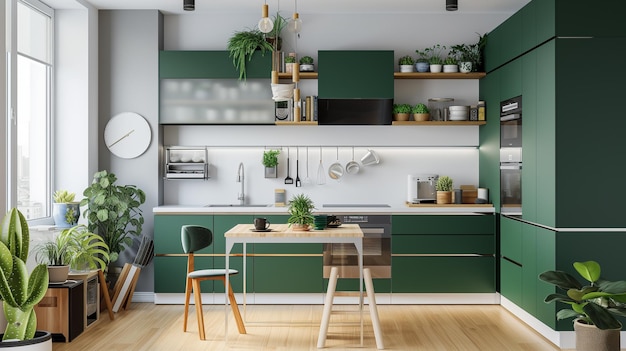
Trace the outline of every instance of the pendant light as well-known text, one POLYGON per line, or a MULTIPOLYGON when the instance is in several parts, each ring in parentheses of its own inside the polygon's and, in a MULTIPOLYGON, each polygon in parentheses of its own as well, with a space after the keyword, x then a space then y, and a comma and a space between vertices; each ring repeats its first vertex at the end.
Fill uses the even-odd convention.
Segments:
POLYGON ((446 0, 446 10, 449 11, 454 11, 458 10, 458 0, 446 0))
POLYGON ((183 0, 183 9, 186 11, 194 11, 195 9, 195 0, 183 0))
POLYGON ((299 17, 299 13, 297 11, 297 0, 295 0, 295 6, 294 13, 291 20, 289 22, 287 26, 287 29, 291 32, 298 33, 301 31, 302 27, 302 22, 299 17))
POLYGON ((258 25, 259 30, 263 33, 268 33, 273 30, 274 25, 273 21, 268 17, 269 8, 267 4, 268 3, 265 3, 262 8, 262 18, 259 20, 258 25))

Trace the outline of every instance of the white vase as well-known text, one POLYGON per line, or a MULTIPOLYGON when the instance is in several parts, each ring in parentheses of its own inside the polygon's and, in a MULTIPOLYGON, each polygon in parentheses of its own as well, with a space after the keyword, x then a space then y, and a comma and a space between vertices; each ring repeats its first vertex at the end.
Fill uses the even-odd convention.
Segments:
POLYGON ((454 64, 445 64, 447 65, 443 65, 443 72, 446 73, 454 73, 458 72, 458 65, 454 64))
POLYGON ((472 62, 460 62, 459 69, 461 73, 468 73, 472 71, 472 62))
POLYGON ((400 72, 408 73, 409 72, 413 72, 413 65, 400 65, 400 72))
POLYGON ((430 72, 435 73, 440 73, 442 70, 442 65, 440 64, 431 64, 430 67, 430 72))

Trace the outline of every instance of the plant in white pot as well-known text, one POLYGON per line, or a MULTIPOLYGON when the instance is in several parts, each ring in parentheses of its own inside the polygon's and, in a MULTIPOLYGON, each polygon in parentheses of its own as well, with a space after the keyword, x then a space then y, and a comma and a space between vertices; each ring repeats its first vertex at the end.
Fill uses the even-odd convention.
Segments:
POLYGON ((458 72, 458 63, 457 59, 453 56, 450 56, 446 57, 443 63, 443 72, 446 73, 454 73, 458 72))
POLYGON ((299 59, 299 70, 302 72, 313 72, 314 70, 314 59, 310 56, 305 56, 299 59))
POLYGON ((0 295, 7 324, 0 343, 0 348, 9 347, 13 350, 52 350, 52 342, 50 332, 36 331, 37 321, 34 306, 42 300, 46 293, 48 286, 48 271, 45 265, 39 264, 29 274, 26 267, 26 262, 28 257, 30 238, 28 226, 25 218, 19 210, 13 208, 6 215, 2 221, 0 236, 0 295))
POLYGON ((443 54, 447 47, 437 44, 425 49, 425 53, 428 55, 428 59, 430 72, 436 73, 440 73, 442 70, 443 58, 443 54))
POLYGON ((75 202, 75 193, 64 190, 57 190, 53 195, 53 217, 56 227, 61 228, 69 228, 77 223, 80 215, 80 206, 79 202, 75 202))
POLYGON ((436 193, 437 200, 437 204, 451 204, 452 200, 453 180, 448 176, 439 176, 436 183, 436 187, 437 195, 436 193))
POLYGON ((314 223, 314 217, 311 212, 315 209, 313 202, 306 194, 300 194, 293 197, 290 201, 288 209, 290 216, 288 220, 289 225, 295 230, 304 231, 308 231, 314 223))
POLYGON ((400 72, 413 72, 413 66, 415 62, 413 58, 411 56, 407 55, 399 58, 399 62, 400 72))
POLYGON ((613 350, 618 351, 620 347, 620 332, 622 325, 614 316, 626 317, 626 281, 609 281, 602 278, 600 265, 595 261, 573 262, 574 269, 588 282, 583 284, 568 273, 563 271, 547 271, 540 274, 539 279, 566 291, 566 294, 558 293, 549 294, 545 299, 546 304, 556 301, 569 305, 572 309, 563 309, 558 311, 556 315, 557 319, 575 318, 574 325, 576 336, 576 350, 583 351, 613 350))
POLYGON ((262 164, 264 165, 265 169, 265 178, 276 178, 277 176, 278 155, 280 154, 280 150, 265 150, 263 154, 262 164))

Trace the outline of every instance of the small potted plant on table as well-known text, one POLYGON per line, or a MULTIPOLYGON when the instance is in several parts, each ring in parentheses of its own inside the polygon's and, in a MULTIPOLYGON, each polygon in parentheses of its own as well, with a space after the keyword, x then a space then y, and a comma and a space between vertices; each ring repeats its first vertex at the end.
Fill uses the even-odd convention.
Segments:
POLYGON ((410 117, 411 109, 411 105, 407 104, 395 104, 394 103, 392 112, 393 114, 393 119, 397 121, 408 121, 410 117))
POLYGON ((437 204, 448 204, 452 203, 452 199, 453 181, 449 176, 440 176, 437 180, 436 184, 436 188, 437 194, 436 193, 437 200, 437 204))
POLYGON ((299 70, 302 72, 313 72, 314 70, 314 59, 310 56, 303 56, 299 61, 299 70))
POLYGON ((400 72, 413 72, 413 66, 415 62, 413 58, 411 56, 407 55, 406 56, 402 56, 399 60, 400 72))
POLYGON ((290 201, 288 209, 290 216, 288 220, 289 225, 295 230, 300 231, 308 231, 314 223, 314 216, 311 214, 315 207, 311 199, 307 195, 303 194, 300 194, 293 197, 290 201))
POLYGON ((265 166, 265 178, 276 178, 277 176, 278 155, 280 154, 280 150, 266 150, 263 154, 262 164, 265 166))
POLYGON ((412 111, 413 117, 415 121, 428 121, 430 117, 429 111, 426 105, 422 103, 418 103, 412 107, 412 111))

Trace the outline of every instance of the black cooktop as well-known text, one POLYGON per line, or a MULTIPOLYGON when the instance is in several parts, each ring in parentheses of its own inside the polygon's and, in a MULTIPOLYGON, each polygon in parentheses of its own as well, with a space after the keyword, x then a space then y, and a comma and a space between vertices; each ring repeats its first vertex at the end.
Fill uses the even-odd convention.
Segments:
POLYGON ((387 204, 323 204, 322 208, 323 207, 345 207, 366 208, 373 208, 380 207, 387 208, 391 206, 387 204))

